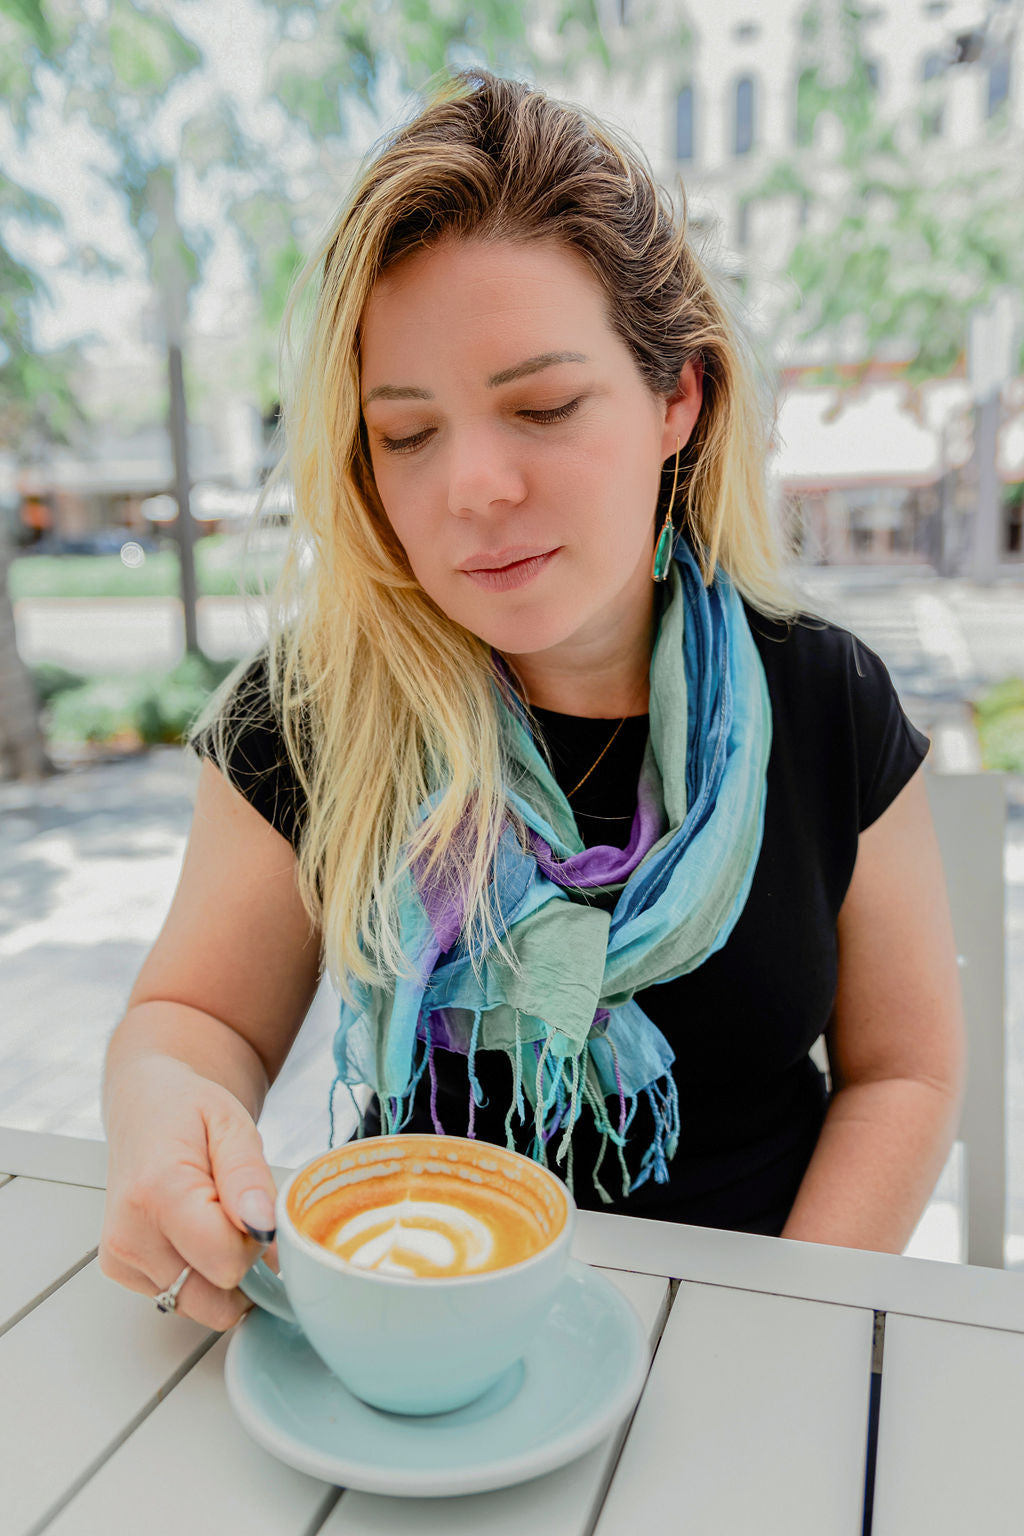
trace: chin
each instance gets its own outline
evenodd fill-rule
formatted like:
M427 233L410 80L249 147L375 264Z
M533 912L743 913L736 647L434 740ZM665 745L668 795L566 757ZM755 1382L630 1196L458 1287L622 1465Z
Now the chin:
M494 649L509 655L527 655L547 651L570 637L579 625L556 624L541 617L534 620L525 619L512 623L470 626L475 634Z

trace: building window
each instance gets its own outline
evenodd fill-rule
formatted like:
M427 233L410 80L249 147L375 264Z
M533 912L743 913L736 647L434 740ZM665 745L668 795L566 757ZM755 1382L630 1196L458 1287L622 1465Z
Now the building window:
M989 65L986 116L991 118L1008 99L1010 88L1010 55L1008 51L1003 51L994 58Z
M692 84L686 84L679 91L676 104L676 159L683 161L692 161L694 157L694 89Z
M935 103L933 94L929 93L926 99L929 103L922 112L921 117L922 136L925 140L942 136L944 127L944 106L940 103ZM934 52L926 55L921 64L920 75L922 83L928 86L929 82L944 77L949 63L943 54Z
M736 82L735 101L735 113L734 154L741 155L749 153L754 144L754 79L746 75Z

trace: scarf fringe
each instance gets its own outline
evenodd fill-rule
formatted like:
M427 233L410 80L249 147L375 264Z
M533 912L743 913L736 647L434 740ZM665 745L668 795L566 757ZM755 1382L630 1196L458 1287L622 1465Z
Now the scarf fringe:
M564 1132L555 1154L555 1164L566 1163L566 1184L574 1195L573 1132L585 1106L589 1106L602 1142L592 1174L593 1186L604 1204L615 1203L598 1178L610 1140L615 1147L622 1176L622 1198L627 1198L653 1176L655 1184L669 1183L669 1163L676 1153L680 1131L678 1088L670 1073L643 1088L654 1120L654 1138L644 1152L637 1177L631 1180L624 1153L640 1095L625 1095L614 1045L610 1040L619 1099L618 1126L613 1125L595 1073L587 1071L586 1048L575 1057L551 1059L550 1051L553 1035L549 1032L543 1044L531 1042L536 1064L534 1134L527 1155L549 1171L548 1145L559 1130ZM426 1070L429 1074L431 1120L436 1134L446 1135L437 1112L437 1081L430 1013L426 1015L420 1060L402 1096L381 1102L382 1134L398 1134L408 1125L413 1113L417 1088ZM513 1072L513 1095L504 1123L507 1150L516 1150L511 1118L518 1113L520 1126L527 1124L522 1085L522 1043L519 1010L515 1016L516 1046L508 1052ZM467 1138L475 1139L475 1108L487 1106L474 1066L482 1014L476 1011L468 1059L469 1095ZM339 1083L346 1087L358 1116L357 1140L365 1135L365 1117L349 1083L338 1075L332 1084L329 1105L329 1146L334 1147L334 1096Z

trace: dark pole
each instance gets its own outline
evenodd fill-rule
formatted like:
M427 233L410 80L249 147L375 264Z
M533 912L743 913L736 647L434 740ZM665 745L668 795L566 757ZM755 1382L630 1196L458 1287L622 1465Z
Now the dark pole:
M197 595L194 556L194 526L190 506L190 478L188 458L187 419L181 347L172 341L168 347L168 365L170 402L169 417L174 466L174 494L178 509L174 529L178 544L181 592L184 614L185 644L186 654L199 653L196 610Z
M184 386L183 361L187 306L186 250L177 217L174 168L164 165L153 168L148 174L146 196L155 224L151 256L153 275L160 296L167 346L169 394L169 419L174 471L174 494L178 511L174 529L178 546L186 654L198 654L194 549L194 524L191 515L186 403Z
M997 391L975 405L974 432L976 473L974 523L972 545L972 577L980 584L991 584L997 573L1001 556L1001 512L997 463L997 449L1001 401Z

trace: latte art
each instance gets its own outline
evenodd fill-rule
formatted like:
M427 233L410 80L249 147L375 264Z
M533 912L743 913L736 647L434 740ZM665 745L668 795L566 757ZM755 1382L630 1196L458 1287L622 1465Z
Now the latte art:
M325 1246L356 1267L402 1276L421 1276L427 1273L470 1273L486 1269L495 1249L494 1237L486 1223L467 1211L447 1204L408 1197L393 1205L371 1209L342 1220L335 1231L323 1239Z
M289 1193L288 1211L299 1233L355 1269L387 1279L439 1279L477 1276L524 1262L543 1251L565 1226L566 1201L553 1177L517 1155L492 1146L451 1138L414 1136L370 1139L337 1151L305 1171Z

